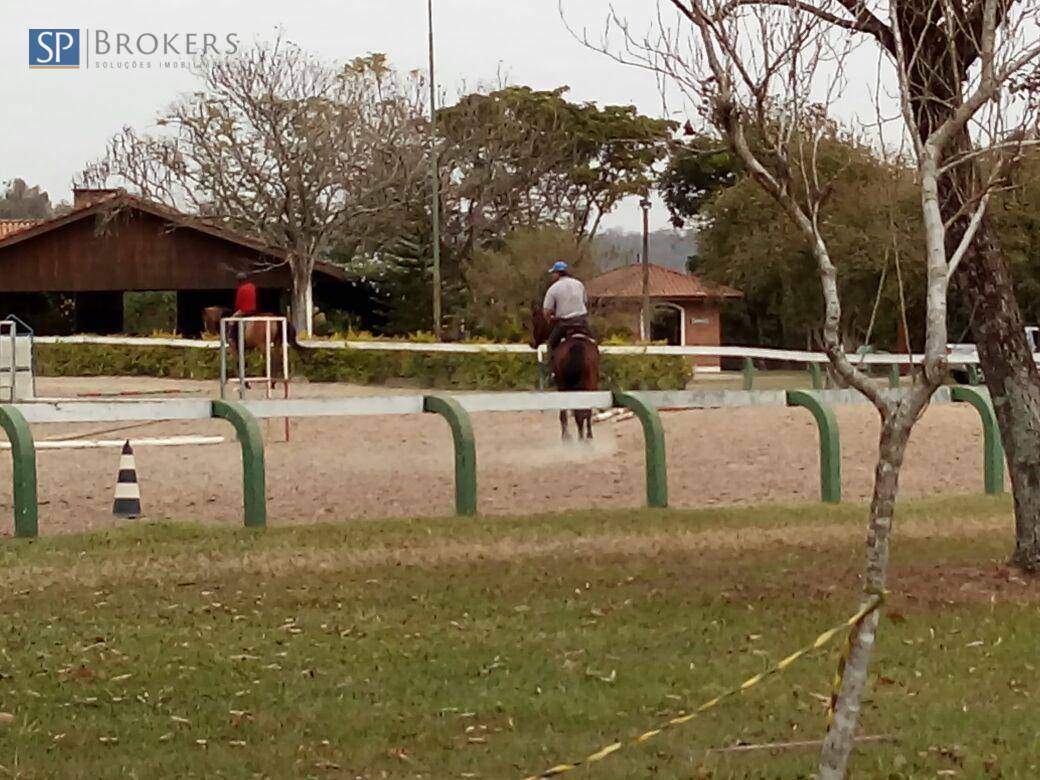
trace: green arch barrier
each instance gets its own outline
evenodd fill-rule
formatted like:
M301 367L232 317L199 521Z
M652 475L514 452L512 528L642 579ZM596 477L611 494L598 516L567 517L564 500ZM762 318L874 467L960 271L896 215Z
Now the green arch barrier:
M1004 492L1004 454L1001 436L992 403L988 394L975 387L960 385L951 388L951 398L956 402L970 403L979 414L983 425L984 467L984 489L987 494L999 494Z
M819 431L821 500L830 503L841 503L841 470L839 429L833 409L822 401L816 394L808 391L793 390L786 393L788 407L805 407L814 415Z
M665 441L660 415L655 407L638 393L614 392L613 397L614 404L632 410L639 420L643 428L645 444L646 494L647 506L658 508L668 507L668 494Z
M477 511L477 485L475 440L469 415L456 399L446 396L429 395L423 397L423 408L424 412L437 414L446 419L451 429L454 443L455 477L455 507L457 515L475 515Z
M31 538L38 536L38 510L36 456L34 442L31 430L25 418L17 408L9 405L0 405L0 424L11 443L13 466L13 496L15 537Z
M242 449L244 522L245 527L265 527L267 519L266 498L266 479L263 441L259 425L255 417L242 405L234 402L219 400L213 400L211 413L213 417L227 420L235 429Z

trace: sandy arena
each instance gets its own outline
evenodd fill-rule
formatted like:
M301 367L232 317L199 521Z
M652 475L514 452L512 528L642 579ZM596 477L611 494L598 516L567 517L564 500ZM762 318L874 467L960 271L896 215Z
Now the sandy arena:
M265 433L269 521L273 525L379 517L451 514L453 501L452 446L447 423L433 415L295 419L290 443L282 442L282 420L261 421ZM644 497L642 433L637 420L597 424L594 445L560 444L556 412L475 414L480 509L483 514L530 513L567 509L641 506ZM675 507L817 500L819 488L817 430L809 412L803 409L747 409L665 412L670 502ZM146 424L122 432L107 432L127 424L34 425L35 439L59 439L72 434L97 439L195 434L226 436L225 443L205 446L139 447L135 453L146 518L241 523L241 453L230 426L221 420ZM915 429L903 473L902 496L982 492L982 431L977 413L966 405L940 405L929 410ZM118 449L38 451L41 534L87 530L112 525L111 508L119 455ZM837 408L843 447L844 497L859 500L869 495L878 426L876 413L867 405ZM79 394L181 388L180 398L204 398L215 394L216 383L124 378L40 379L36 390L40 396L71 397ZM293 397L416 393L367 387L294 383ZM12 534L10 458L0 452L0 526L4 535Z

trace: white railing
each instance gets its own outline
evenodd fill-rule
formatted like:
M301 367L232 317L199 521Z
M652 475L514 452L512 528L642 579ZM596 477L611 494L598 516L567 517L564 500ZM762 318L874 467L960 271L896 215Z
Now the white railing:
M812 364L825 364L830 361L824 353L801 350L790 350L758 347L718 346L604 345L599 348L602 354L737 358ZM509 343L494 344L472 343L440 343L364 340L313 340L300 340L300 346L307 349L347 349L365 351L447 353L518 353L534 355L535 351L527 344ZM110 336L35 337L35 343L50 344L89 344L135 346L162 346L205 349L220 349L219 341L194 339ZM871 353L864 355L849 355L851 362L856 365L899 365L918 364L924 359L922 354ZM950 353L948 357L949 363L956 366L977 365L979 361L977 354ZM1040 363L1040 352L1033 357Z
M72 401L39 400L14 405L30 424L53 423L199 420L212 418L212 401L171 399L150 401L94 400ZM417 394L330 398L260 399L237 402L257 418L399 415L422 414L425 396ZM551 411L579 409L606 409L615 405L611 392L584 392L526 391L494 393L452 393L452 397L469 413L496 412ZM684 390L680 391L643 391L638 394L656 408L673 410L786 405L786 393L782 391L738 391ZM824 402L836 405L863 404L868 400L856 390L816 390ZM944 404L952 401L949 387L940 387L932 398L932 404ZM883 392L898 395L906 390L887 390Z

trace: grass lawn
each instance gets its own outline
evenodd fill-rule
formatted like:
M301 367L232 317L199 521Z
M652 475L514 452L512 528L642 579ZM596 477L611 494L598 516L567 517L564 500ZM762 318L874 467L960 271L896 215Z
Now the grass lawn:
M115 532L0 543L2 630L0 682L0 777L114 778L118 777L519 778L655 726L771 665L856 609L865 509L808 505L702 511L584 513L526 518L362 522L249 533L245 530L141 524ZM898 518L890 602L883 620L862 732L899 737L899 743L864 747L854 760L856 778L1034 778L1040 775L1037 684L1040 584L1021 581L1002 566L1011 538L1010 504L1006 500L960 497L903 504ZM815 749L718 754L711 747L820 738L836 649L829 648L687 725L565 777L616 778L806 778L815 770Z

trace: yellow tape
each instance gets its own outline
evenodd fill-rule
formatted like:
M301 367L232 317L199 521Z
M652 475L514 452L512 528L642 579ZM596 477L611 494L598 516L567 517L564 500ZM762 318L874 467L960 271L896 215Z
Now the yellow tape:
M656 728L645 732L627 742L616 741L578 761L556 765L539 774L527 776L523 780L541 780L558 776L587 765L596 763L627 746L641 744L671 728L685 724L729 698L741 693L784 671L807 654L826 645L843 630L847 633L846 645L839 661L839 670L830 706L831 714L837 698L837 690L852 641L852 634L867 616L879 608L884 600L884 595L874 595L858 612L848 619L821 634L811 643L796 651L765 671L758 674L704 703L688 714L675 717Z

